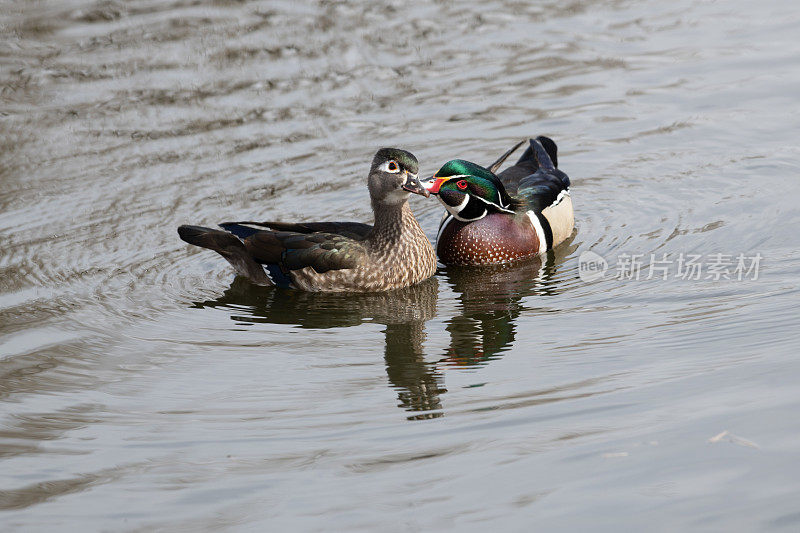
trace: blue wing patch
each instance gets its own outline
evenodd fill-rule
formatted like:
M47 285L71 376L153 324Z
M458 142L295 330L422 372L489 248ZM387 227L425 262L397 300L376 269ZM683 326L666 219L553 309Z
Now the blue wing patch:
M222 223L220 227L238 237L243 240L260 231L263 231L263 228L255 228L237 223Z
M267 275L276 287L285 288L293 288L292 280L287 274L283 272L279 265L275 264L266 264L264 265Z

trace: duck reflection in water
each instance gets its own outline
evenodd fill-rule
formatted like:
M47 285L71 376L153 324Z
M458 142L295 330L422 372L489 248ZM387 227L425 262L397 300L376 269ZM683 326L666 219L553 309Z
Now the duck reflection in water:
M386 371L391 385L398 391L399 407L414 413L409 419L421 419L442 416L440 395L445 392L442 373L437 370L435 361L426 362L424 357L425 323L435 316L438 293L438 281L433 277L413 286L382 293L314 293L254 286L245 279L238 277L220 298L193 304L197 308L218 307L247 311L232 314L230 319L241 322L287 324L316 329L353 326L369 321L385 325L385 353Z
M523 296L531 292L542 278L542 257L536 257L521 264L474 267L446 267L443 272L457 295L461 312L448 320L446 328L450 335L450 346L442 361L447 364L462 366L475 366L484 364L500 355L511 347L515 339L516 328L515 321L521 312Z
M447 266L440 271L456 293L459 301L460 313L448 320L446 328L450 335L450 345L441 362L445 364L457 366L479 366L499 357L513 346L516 333L516 322L522 310L526 308L524 297L537 295L542 296L552 295L560 290L554 278L558 267L573 249L569 242L556 249L530 259L507 264L489 265L479 267Z
M440 271L440 275L413 286L384 293L314 293L255 286L243 278L236 278L228 289L218 298L193 304L196 308L221 307L231 310L231 319L238 322L285 324L317 329L354 326L369 321L385 325L385 345L384 354L388 379L397 392L400 407L412 414L407 417L413 420L435 418L443 415L441 395L446 393L442 366L480 366L498 357L513 346L516 332L516 321L524 307L524 298L533 295L549 295L559 290L552 277L571 249L567 244L531 260L505 265L478 267L449 267ZM439 287L438 277L444 278L456 293L459 303L456 314L445 322L451 340L443 356L425 359L426 323L436 316Z

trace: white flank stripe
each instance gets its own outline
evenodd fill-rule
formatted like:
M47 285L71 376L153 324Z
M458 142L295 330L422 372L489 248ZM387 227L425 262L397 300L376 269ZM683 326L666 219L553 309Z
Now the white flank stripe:
M440 239L440 237L446 227L454 218L452 215L447 215L449 216L445 219L441 225L436 237L436 245L438 248L438 243Z
M540 253L546 250L547 244L545 234L542 226L537 216L534 211L530 210L527 213L532 225L536 232L539 242L539 248L536 253Z

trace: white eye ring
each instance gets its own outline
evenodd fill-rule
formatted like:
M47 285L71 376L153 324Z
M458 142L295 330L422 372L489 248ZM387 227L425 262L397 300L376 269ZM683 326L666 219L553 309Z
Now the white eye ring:
M379 170L386 172L395 174L400 172L400 167L398 163L394 160L390 160L379 166Z

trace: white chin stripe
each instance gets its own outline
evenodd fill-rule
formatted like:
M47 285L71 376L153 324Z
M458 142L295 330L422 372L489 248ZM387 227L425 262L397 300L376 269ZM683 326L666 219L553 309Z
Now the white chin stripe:
M527 214L536 233L539 241L539 245L537 253L541 253L547 249L547 243L545 233L540 221L538 217L534 211L530 210Z
M457 213L465 208L469 201L469 195L464 195L464 199L459 205L455 206L451 206L446 203L439 197L438 197L440 201L444 206L449 213L457 218L458 218Z

